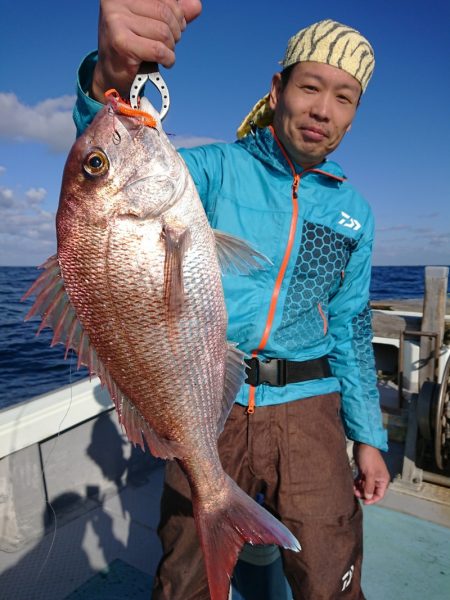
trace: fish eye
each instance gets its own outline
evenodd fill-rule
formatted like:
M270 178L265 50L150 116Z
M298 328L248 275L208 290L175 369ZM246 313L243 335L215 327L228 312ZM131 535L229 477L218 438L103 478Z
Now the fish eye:
M109 169L109 161L106 155L103 151L97 149L90 152L85 158L83 164L83 168L86 173L91 176L100 176L105 174Z

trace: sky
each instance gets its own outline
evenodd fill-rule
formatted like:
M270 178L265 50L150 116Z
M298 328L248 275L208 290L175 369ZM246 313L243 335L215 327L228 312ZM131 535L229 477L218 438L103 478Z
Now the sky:
M205 0L201 17L189 25L177 47L177 62L171 70L162 70L171 94L171 109L164 123L175 145L193 145L210 140L234 141L236 128L255 102L268 91L273 73L277 71L289 37L305 26L327 17L357 28L373 43L376 59L376 69L350 132L330 158L340 163L350 182L362 193L371 205L377 222L373 265L450 265L450 116L450 38L448 31L450 8L449 0L349 0L312 2L251 0L221 2ZM76 132L71 120L77 68L85 54L96 48L98 1L59 2L42 0L38 3L2 2L0 36L0 266L39 265L56 250L54 221L64 163Z

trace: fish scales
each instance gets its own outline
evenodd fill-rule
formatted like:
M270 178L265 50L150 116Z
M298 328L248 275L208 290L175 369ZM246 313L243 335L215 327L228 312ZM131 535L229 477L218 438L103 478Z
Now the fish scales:
M200 236L199 229L209 226L192 211L184 210L182 216L191 228L193 241L197 239L202 242L186 252L184 264L186 286L192 280L192 293L186 289L186 305L180 316L176 336L180 341L170 345L167 327L161 317L164 312L164 303L161 294L163 283L164 248L160 241L160 223L119 222L104 232L82 223L60 242L60 254L63 265L66 254L70 257L69 268L62 270L67 289L76 296L82 280L82 302L78 314L102 360L108 362L111 375L122 390L138 408L144 404L149 389L153 390L160 432L163 420L172 428L175 420L180 425L178 415L172 416L174 409L179 413L180 407L173 400L183 398L189 409L206 403L192 401L193 390L205 399L216 396L222 390L220 385L212 386L223 379L224 332L226 327L223 299L203 294L198 291L218 286L218 266L210 264L215 258L213 237ZM199 355L207 357L208 377L203 377L203 385L198 385L201 375L200 365L192 358ZM192 324L205 321L221 328L221 335L210 335L210 327L198 328L194 336ZM181 367L184 377L174 378L174 369ZM98 321L110 324L104 328L95 327ZM121 372L128 363L130 354L134 362ZM195 390L185 389L195 381ZM107 257L98 265L98 256ZM189 271L196 274L195 278L189 278ZM155 247L160 247L160 254L155 253ZM109 297L106 306L104 302L106 293ZM124 295L124 281L128 292ZM217 403L211 400L206 406ZM139 257L138 262L130 257Z
M78 351L79 361L98 374L116 403L119 419L131 440L143 446L143 437L156 457L176 458L189 479L195 520L203 552L211 600L227 600L229 580L243 543L275 543L296 551L300 549L297 539L279 522L241 491L223 470L218 456L217 439L245 375L242 353L226 340L227 318L221 282L221 262L242 270L261 267L262 256L241 241L212 231L187 168L163 132L156 110L143 98L142 105L155 119L155 128L144 125L139 118L121 114L118 101L104 108L73 146L65 167L57 218L58 255L47 262L43 276L28 292L38 294L33 308L58 332L55 339Z

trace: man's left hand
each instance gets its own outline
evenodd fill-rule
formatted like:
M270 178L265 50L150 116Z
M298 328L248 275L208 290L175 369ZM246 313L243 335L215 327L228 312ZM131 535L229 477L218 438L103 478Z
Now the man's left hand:
M356 497L362 499L365 505L375 504L380 501L384 496L390 480L390 476L385 463L378 449L363 443L355 442L353 451L356 464L358 468L358 475L354 483L354 492Z

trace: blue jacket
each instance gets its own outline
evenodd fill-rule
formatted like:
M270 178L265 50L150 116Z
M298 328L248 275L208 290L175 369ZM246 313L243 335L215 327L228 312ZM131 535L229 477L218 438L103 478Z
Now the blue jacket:
M222 143L180 150L196 185L212 227L244 238L272 261L273 266L250 276L224 275L223 282L229 320L228 338L249 354L257 348L261 358L280 357L296 360L305 360L328 355L333 377L275 387L261 385L253 389L256 407L290 401L340 390L342 397L342 414L346 436L385 450L387 436L382 424L372 344L371 316L368 302L374 225L371 209L364 199L347 183L338 164L328 161L307 170L291 163L269 127L232 144ZM79 133L85 129L101 106L82 91L89 88L96 56L91 53L80 68L78 96L73 116ZM235 400L239 403L248 405L250 386L244 384Z

